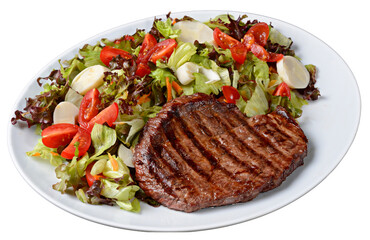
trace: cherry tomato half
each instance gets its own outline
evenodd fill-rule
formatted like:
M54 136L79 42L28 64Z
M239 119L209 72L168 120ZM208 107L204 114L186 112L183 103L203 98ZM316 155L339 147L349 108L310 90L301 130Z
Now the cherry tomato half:
M147 64L141 63L139 63L137 67L136 73L135 74L141 77L143 77L148 74L151 73L151 69L150 68Z
M290 101L291 99L291 95L289 86L284 82L280 83L282 84L279 84L275 90L273 95L276 96L288 97Z
M99 91L95 88L87 92L85 96L83 98L81 102L79 111L78 120L80 126L85 127L91 119L97 115L99 111L98 107L101 102L99 98Z
M86 170L86 174L85 174L87 182L90 187L93 185L94 181L99 180L102 178L105 178L105 176L101 174L93 175L91 175L91 170L94 165L97 162L95 161L91 163L87 166Z
M232 56L232 57L237 63L242 64L244 63L247 53L247 51L248 51L246 46L240 43L234 46L230 49Z
M71 142L71 141L78 131L78 126L73 124L65 123L58 123L60 124L55 124L48 127L43 130L41 134L42 138L42 141L44 145L50 148L57 148L57 147L66 145Z
M144 57L148 52L151 49L157 44L157 41L154 36L148 33L147 33L144 38L137 60L137 64L138 64L142 61Z
M109 66L109 62L115 57L119 55L123 58L126 59L131 59L132 57L133 56L129 53L123 50L108 46L106 46L101 50L100 57L101 61L107 66Z
M263 22L261 22L252 26L247 32L247 34L251 34L254 36L255 40L256 43L262 46L264 46L266 45L269 34L269 28L267 24Z
M251 52L259 59L263 61L267 61L269 57L269 53L260 45L256 43L255 43L251 45Z
M246 33L248 34L245 34L242 40L242 43L246 46L248 50L250 50L252 45L253 44L255 43L255 39L253 35L250 33Z
M75 149L76 151L75 144L77 142L79 142L78 149L78 157L82 156L86 153L89 148L91 144L91 138L90 133L83 129L84 128L79 127L77 133L73 138L69 145L62 151L61 156L67 159L72 159L75 155Z
M119 44L124 40L125 41L133 41L134 43L135 39L134 37L129 35L125 35L125 36L119 39L117 39L113 42L118 45Z
M92 130L95 124L95 123L100 124L108 123L107 124L111 127L116 120L118 116L119 111L118 104L114 102L114 103L104 109L94 117L91 119L87 125L86 129L90 134Z
M157 60L162 59L169 58L177 46L177 44L176 40L172 39L168 39L166 40L165 40L156 44L148 53L148 56L150 51L150 56L149 61L156 63Z
M150 61L154 63L159 59L169 58L174 50L177 46L177 44L176 40L172 39L168 39L158 43L148 51L147 52L143 57L140 62L146 64Z
M236 104L236 102L240 97L240 95L236 88L235 88L231 86L222 86L222 91L224 96L227 103L231 103Z
M219 28L215 28L213 32L213 36L214 40L218 46L224 49L230 49L235 46L239 44L240 42L227 34L222 32Z
M125 35L124 38L125 41L133 41L134 43L135 39L134 37L129 35Z
M283 54L280 54L269 52L269 56L268 57L267 62L276 62L282 59L284 56Z
M263 61L270 62L276 62L282 59L284 56L283 54L279 54L270 52L267 52L265 48L256 43L253 43L251 47L251 52L258 58Z

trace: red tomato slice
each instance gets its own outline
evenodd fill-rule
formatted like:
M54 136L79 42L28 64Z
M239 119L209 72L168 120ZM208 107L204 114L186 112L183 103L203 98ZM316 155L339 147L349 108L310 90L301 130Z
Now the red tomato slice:
M232 57L237 63L242 64L244 63L246 57L247 51L248 51L246 46L240 43L239 44L235 46L230 49L232 56Z
M291 95L289 86L284 82L280 83L282 84L279 84L275 90L274 94L272 95L277 96L288 97L290 101L291 99Z
M129 53L123 50L115 48L109 46L105 46L101 51L100 56L101 61L107 66L109 66L109 62L115 57L119 55L123 58L126 59L131 59L132 57L133 56Z
M267 24L263 22L261 22L252 26L247 32L247 34L251 34L254 36L255 40L256 43L262 46L264 46L266 45L269 34L269 28Z
M100 113L90 120L90 121L87 125L86 130L90 133L92 130L95 124L95 123L100 124L108 123L107 124L111 127L116 120L118 116L119 111L118 104L114 102L113 104L112 104L108 107L102 110Z
M228 35L217 28L215 28L213 32L213 37L215 41L218 46L224 49L230 49L235 46L241 43L237 40Z
M93 162L89 164L86 169L86 178L87 182L90 187L93 185L94 181L99 180L102 178L105 178L105 176L101 174L95 175L91 175L91 170L94 165L97 162Z
M143 77L148 74L151 73L151 69L150 68L147 64L141 63L139 63L135 74L139 76L139 77Z
M267 60L269 56L269 54L263 47L256 43L252 44L251 48L251 52L258 58L263 61L267 61Z
M177 46L177 44L176 40L172 39L167 39L163 41L158 43L149 51L148 51L147 55L150 55L149 61L156 63L157 60L161 59L165 59L170 57L174 50Z
M220 30L216 28L213 33L213 36L215 41L218 46L224 49L230 49L233 58L236 62L240 64L244 63L246 55L248 50L245 45L240 43L239 41L224 33Z
M248 34L245 34L242 40L242 43L246 46L248 50L250 50L252 45L253 44L255 43L255 39L253 35L250 33L246 33Z
M57 147L66 145L71 142L71 141L76 134L78 130L79 127L77 125L66 123L58 123L60 124L55 124L48 127L43 130L41 134L42 138L42 141L44 145L50 148L57 148Z
M269 52L269 56L268 57L267 62L276 62L282 59L284 56L283 54L280 54Z
M98 111L98 107L101 102L99 98L99 91L95 88L87 92L85 96L83 98L81 102L79 111L78 120L79 124L83 127L86 126L89 121L98 114L99 110Z
M125 41L135 41L135 38L134 37L129 35L125 35L124 38Z
M75 155L75 146L74 146L76 142L79 142L78 148L79 152L78 153L78 157L82 156L86 153L89 148L91 144L91 138L90 133L83 129L84 128L79 127L77 133L67 147L62 151L61 156L67 159L72 159Z
M237 101L240 97L240 95L236 88L235 88L231 86L222 86L222 91L224 96L227 103L231 103L236 104L236 99Z
M251 52L258 58L263 61L270 62L276 62L282 59L284 56L283 54L279 54L270 52L267 52L266 49L258 44L254 43L251 47Z
M148 52L151 49L157 44L157 41L154 36L148 33L148 34L145 35L140 51L137 60L137 64L138 64L142 61L144 57Z

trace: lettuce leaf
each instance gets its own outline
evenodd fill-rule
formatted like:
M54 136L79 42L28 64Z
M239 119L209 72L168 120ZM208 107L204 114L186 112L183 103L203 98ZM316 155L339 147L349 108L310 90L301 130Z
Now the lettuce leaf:
M247 102L244 109L244 113L249 117L256 116L254 115L266 114L269 109L269 106L265 91L264 92L264 87L259 83L258 83L252 95L252 96Z
M229 33L229 29L224 25L230 23L228 16L228 14L222 14L220 15L219 15L214 18L209 20L209 21L203 23L205 24L212 29L218 28L222 31L228 34ZM230 17L234 18L233 16Z
M32 151L26 152L27 156L37 156L42 158L46 160L49 160L51 165L55 166L59 166L61 164L65 161L65 158L61 157L57 152L57 149L47 147L43 144L41 139L39 139L38 142L35 147Z
M140 212L140 203L138 199L136 198L135 198L131 201L116 201L116 204L122 209L127 211L136 212L134 213Z
M111 156L109 153L108 156L101 156L104 157L108 157L109 161L105 161L105 166L102 173L106 178L101 180L101 190L100 195L113 200L122 209L129 211L136 212L140 212L140 205L138 201L135 197L135 193L140 190L139 186L133 185L133 181L130 175L130 171L128 168L119 157ZM114 169L111 161L116 161L118 165L118 169Z
M254 80L259 82L266 88L268 87L270 80L269 71L269 67L267 63L257 58L252 52L248 52L245 63L241 66L240 75L244 75L250 80Z
M254 66L253 71L254 79L258 82L260 82L263 86L266 90L270 82L269 72L269 68L267 63L259 59L253 55L253 62Z
M271 111L275 110L278 105L282 106L290 113L292 117L297 118L301 116L302 112L302 106L308 104L307 101L297 96L294 91L291 91L291 99L290 101L288 97L276 96L271 96L271 101L270 105Z
M100 59L100 53L103 47L99 44L101 43L99 41L97 44L93 46L89 45L85 45L84 47L80 49L79 53L83 58L79 60L86 66L84 67L88 67L96 65L100 65L105 66Z
M194 93L199 92L207 94L211 94L212 93L216 95L221 91L222 83L223 82L219 81L212 83L205 83L210 80L204 75L200 73L193 73L193 74L195 78L195 83L193 87L194 89Z
M79 165L76 157L75 157L67 164L62 164L58 166L55 170L56 176L59 179L61 179L61 181L57 183L52 186L54 190L60 191L61 193L65 193L66 190L71 187L75 190L77 190L78 186L83 186L84 184L83 180L80 178L82 177L78 168ZM88 157L86 154L84 158L87 156Z
M274 44L275 43L279 44L280 45L285 47L289 47L292 43L292 40L289 38L285 36L276 29L272 27L271 26L268 39Z
M38 77L37 82L41 87L42 85L41 80L45 80L50 81L49 86L45 88L41 93L37 95L33 98L26 98L26 105L24 111L16 110L14 114L16 115L11 120L11 122L14 126L19 120L27 122L28 128L36 124L40 124L42 130L49 126L53 124L53 113L56 106L62 101L63 101L68 90L70 88L68 83L62 74L61 70L54 70L46 77Z
M172 27L172 22L170 18L166 18L168 19L165 21L155 21L155 28L166 38L177 38L179 35L181 31L182 30L178 30L180 29L174 30Z
M208 57L202 56L195 54L195 56L194 54L190 60L190 61L195 63L207 69L211 69L219 74L221 81L219 81L218 85L221 90L221 88L222 86L227 85L231 85L231 81L228 69L220 67L215 61L209 59Z
M140 203L135 197L136 192L140 190L131 177L129 169L119 157L111 156L108 152L108 155L100 155L94 160L90 158L87 154L82 158L78 160L75 156L69 163L60 164L55 170L57 178L61 181L53 185L53 189L65 193L68 188L73 188L75 194L80 201L91 204L106 204L111 205L115 203L122 209L129 211L136 212L140 212ZM91 174L103 174L105 178L94 182L92 186L88 187L84 178L86 168L91 162L97 160L91 171ZM113 166L112 162L116 162Z
M170 70L165 68L157 68L156 70L152 71L149 75L153 78L154 78L153 82L157 81L159 82L161 87L165 87L166 85L166 77L168 77L171 82L177 78L172 74Z
M195 45L191 43L180 43L178 46L171 55L169 59L167 64L170 69L175 70L188 61L189 61L192 56L196 53L197 47L193 46Z
M139 133L143 128L145 124L145 122L142 117L135 115L126 115L124 116L122 115L120 120L117 122L115 131L116 131L119 140L124 144L129 147L135 145L138 139Z
M115 130L107 126L99 124L95 124L91 132L91 138L92 144L95 150L95 154L90 158L93 159L100 155L105 151L115 144L117 138Z
M269 37L268 38L267 43L265 46L266 50L270 51L271 52L278 53L291 56L295 56L295 51L291 49L293 43L292 39L285 36L276 29L274 27L270 27Z

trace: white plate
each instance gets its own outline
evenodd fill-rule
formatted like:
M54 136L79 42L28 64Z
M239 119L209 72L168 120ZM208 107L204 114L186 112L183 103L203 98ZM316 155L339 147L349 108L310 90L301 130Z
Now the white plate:
M249 19L256 19L270 23L285 35L291 37L294 42L294 48L304 64L315 64L318 68L318 86L323 97L303 108L303 115L299 121L309 140L308 155L305 159L305 165L299 168L278 188L260 195L252 201L245 203L215 208L204 209L194 213L186 213L170 210L164 207L154 208L142 203L142 211L138 214L122 211L117 207L88 205L82 203L72 194L61 194L50 187L58 181L55 176L54 169L48 162L35 158L28 158L24 153L33 149L38 139L33 128L29 129L22 124L14 126L9 124L9 149L17 169L32 188L45 198L57 206L73 214L92 221L120 228L149 231L185 231L209 229L239 223L264 215L280 208L299 198L317 185L337 166L348 150L355 136L358 127L360 115L360 96L356 81L351 71L343 60L336 52L323 42L309 33L295 26L279 20L248 13ZM133 34L137 28L149 30L153 21L153 16L139 21L123 25L97 35L75 46L56 58L35 76L18 99L14 109L22 109L25 105L24 99L38 94L41 90L36 83L36 78L40 76L48 76L51 71L59 67L57 59L71 59L85 43L94 44L102 38L114 39L126 34ZM199 20L205 21L225 12L221 11L198 11L172 14L172 18L187 15ZM235 16L245 14L240 12L228 12Z

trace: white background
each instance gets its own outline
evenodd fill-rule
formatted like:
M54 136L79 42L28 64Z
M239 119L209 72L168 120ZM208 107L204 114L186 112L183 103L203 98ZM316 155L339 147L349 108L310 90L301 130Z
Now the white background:
M0 212L2 220L1 235L10 239L34 238L39 239L135 239L147 238L158 239L216 238L279 239L370 239L370 200L369 177L370 173L369 140L368 142L370 115L369 111L370 95L366 93L370 87L369 80L369 35L368 8L363 1L283 1L254 1L216 0L212 1L188 0L182 2L153 0L149 1L42 1L2 1L0 8L1 43L0 54L1 85L0 94L3 111L1 118L1 175ZM118 229L87 221L64 211L50 203L35 192L23 179L14 166L7 149L7 129L13 105L24 87L36 73L58 55L72 46L96 34L119 25L152 16L173 12L195 10L223 10L221 9L248 12L276 18L293 24L310 32L331 46L347 63L356 77L362 96L362 113L360 126L356 137L349 151L335 170L317 187L296 201L285 207L272 213L250 221L218 229L187 233L150 233ZM341 100L346 101L347 95Z

